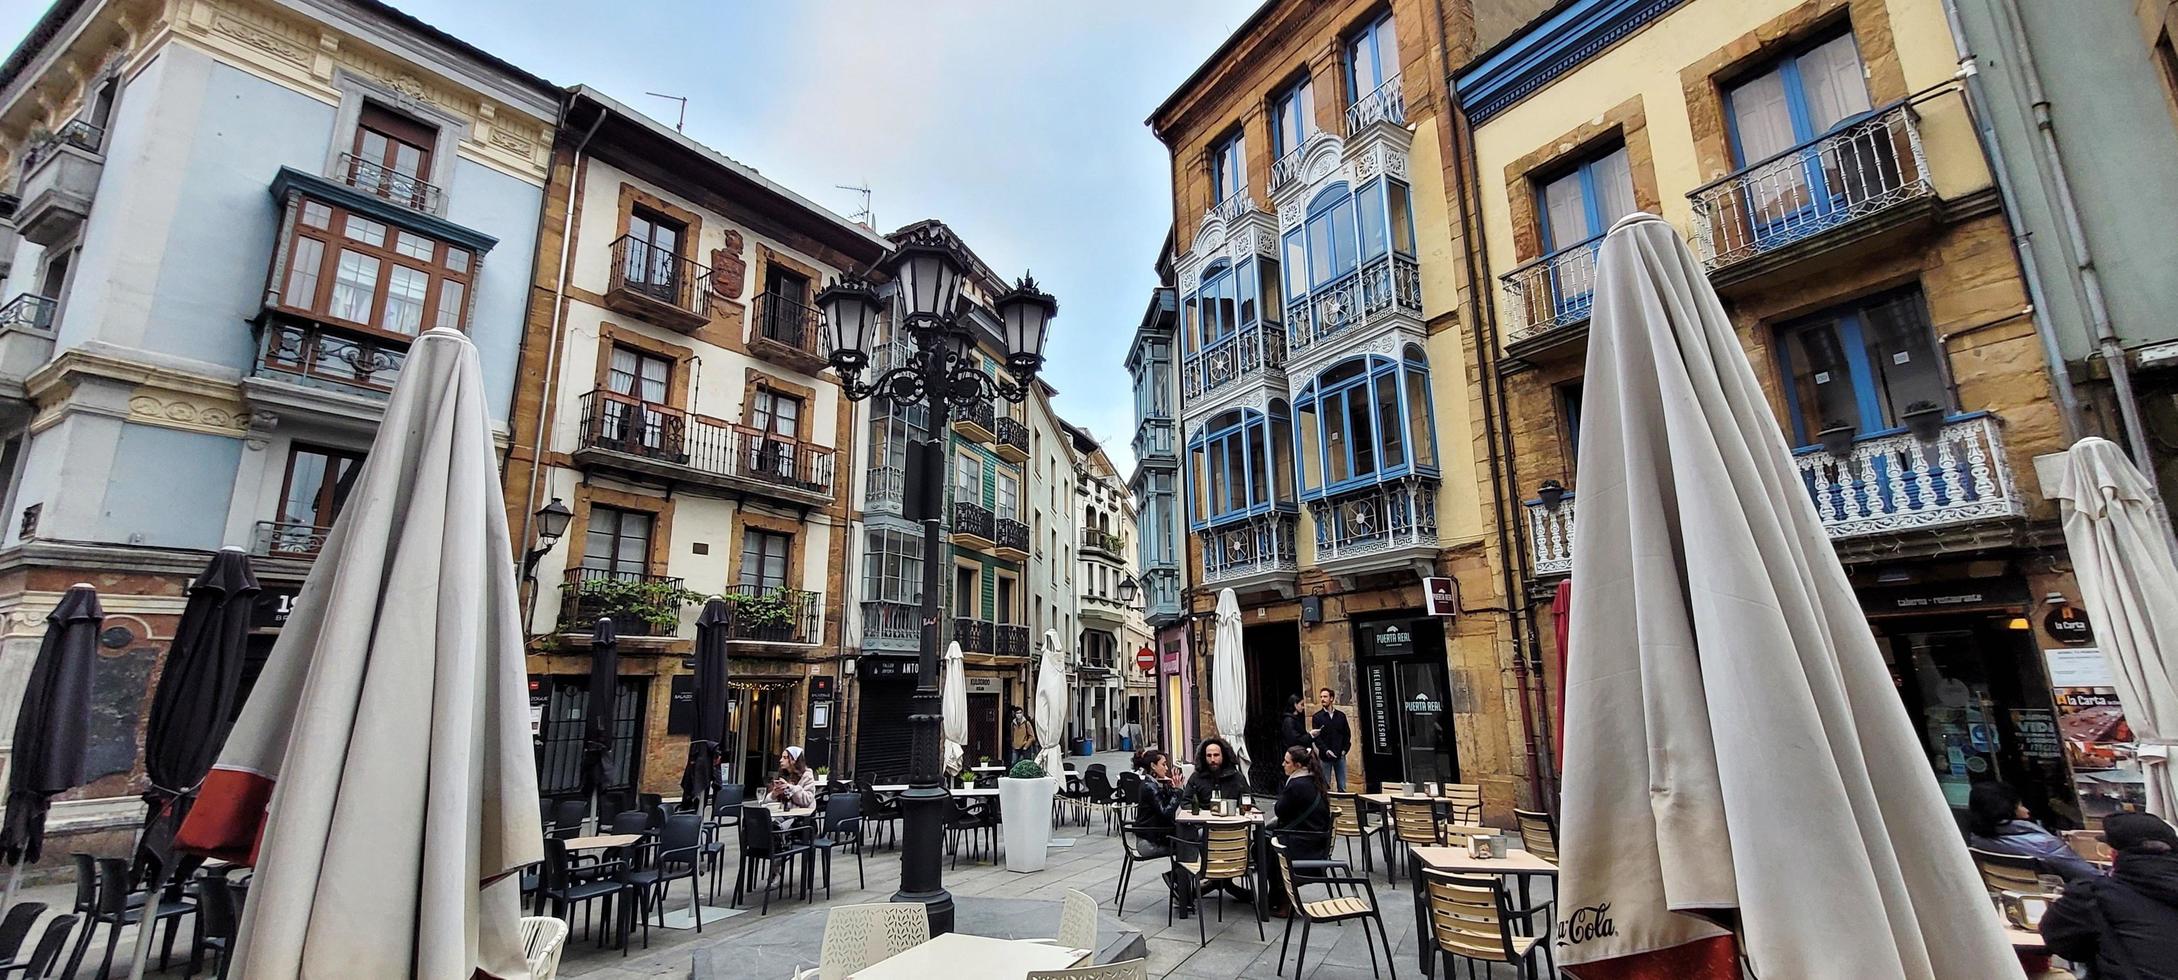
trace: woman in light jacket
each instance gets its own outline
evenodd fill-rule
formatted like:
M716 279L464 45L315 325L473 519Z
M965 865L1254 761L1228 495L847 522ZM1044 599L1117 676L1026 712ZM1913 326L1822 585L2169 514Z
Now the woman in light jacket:
M779 768L770 785L769 798L789 808L807 808L815 805L816 776L803 762L803 748L793 745L784 750L778 760Z

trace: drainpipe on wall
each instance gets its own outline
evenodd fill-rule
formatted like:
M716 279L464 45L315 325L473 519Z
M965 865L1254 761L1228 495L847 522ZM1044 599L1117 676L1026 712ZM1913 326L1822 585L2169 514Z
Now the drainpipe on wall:
M564 299L568 283L577 190L581 183L584 150L609 113L601 108L598 116L574 147L566 196L559 264L551 305L551 336L542 377L545 385L533 434L531 466L522 517L521 548L529 548L534 516L531 506L537 494L544 462L543 442L546 428L547 407L556 392L558 355L561 351ZM528 636L533 623L534 605L539 588L534 582L525 582L530 591L524 610L523 633ZM577 95L571 91L561 113L563 126L571 114Z
M1494 510L1501 516L1492 523L1502 559L1499 564L1504 606L1513 635L1514 665L1525 751L1528 788L1532 806L1555 812L1555 774L1547 769L1551 754L1542 750L1534 706L1535 678L1541 675L1541 660L1530 612L1515 566L1521 559L1524 542L1515 508L1520 507L1510 424L1503 407L1506 394L1501 374L1494 365L1495 307L1487 298L1487 250L1476 222L1470 221L1470 205L1479 198L1479 177L1467 163L1470 157L1462 152L1463 137L1471 136L1454 91L1442 3L1432 3L1438 42L1437 52L1446 106L1444 118L1461 200L1454 206L1462 237L1462 251L1473 307L1470 329L1477 364ZM1467 150L1472 151L1472 139L1464 139Z

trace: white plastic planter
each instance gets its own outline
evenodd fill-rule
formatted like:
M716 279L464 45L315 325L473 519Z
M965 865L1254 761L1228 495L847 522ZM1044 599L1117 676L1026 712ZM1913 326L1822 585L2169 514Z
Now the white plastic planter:
M1002 777L997 780L1003 816L1007 870L1015 872L1036 872L1044 869L1051 835L1051 809L1058 782L1057 777L1047 776L1038 778L1020 778Z

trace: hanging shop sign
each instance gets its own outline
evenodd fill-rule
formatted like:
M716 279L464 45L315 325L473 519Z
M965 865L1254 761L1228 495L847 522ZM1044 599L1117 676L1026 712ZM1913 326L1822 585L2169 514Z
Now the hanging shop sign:
M676 675L669 678L670 684L666 734L684 736L693 733L696 727L695 714L695 678L691 675Z
M2070 603L2061 603L2050 608L2043 618L2043 630L2050 639L2071 646L2083 646L2094 642L2092 627L2085 613Z
M1459 596L1457 580L1450 577L1425 577L1423 581L1427 614L1434 617L1452 618L1457 616L1459 609Z
M998 694L1003 692L1003 682L1000 678L988 677L970 677L965 679L966 683L966 693L973 694Z

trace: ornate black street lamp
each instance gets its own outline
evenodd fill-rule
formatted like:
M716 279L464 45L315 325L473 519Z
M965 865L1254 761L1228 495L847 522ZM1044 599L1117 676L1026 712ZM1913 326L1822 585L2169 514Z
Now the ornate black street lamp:
M843 395L857 401L880 395L899 405L927 405L927 431L908 450L921 464L922 487L908 497L923 531L922 626L917 688L910 716L912 744L910 787L901 797L904 826L901 887L892 900L925 903L933 935L952 931L955 907L942 882L943 836L950 801L943 784L939 651L941 616L940 510L947 470L942 442L956 407L965 408L1000 398L1017 403L1028 397L1041 366L1048 325L1057 312L1057 302L1027 278L995 301L1007 355L1007 380L984 373L971 358L977 330L959 299L969 263L959 243L939 227L925 227L905 238L878 266L893 281L899 322L892 343L906 340L912 347L874 378L864 382L882 302L876 289L858 275L844 275L816 296L827 323L830 365L839 373Z

